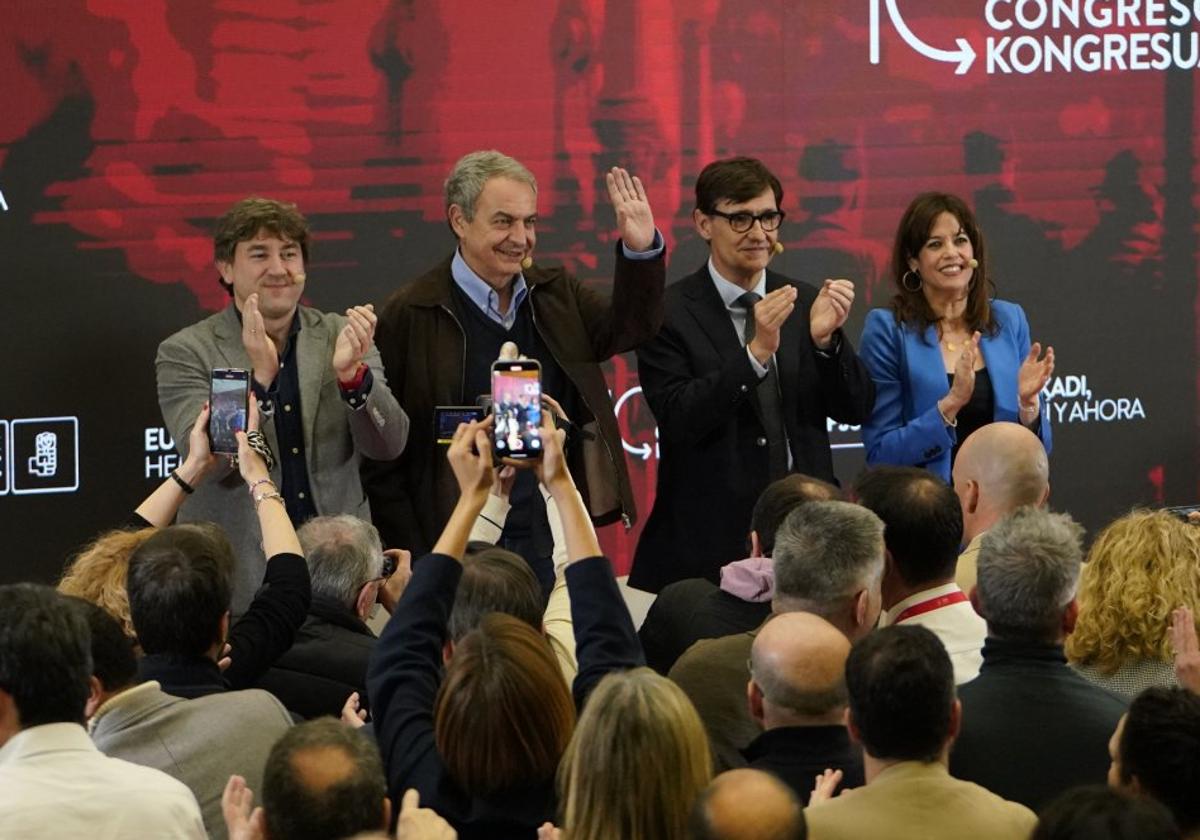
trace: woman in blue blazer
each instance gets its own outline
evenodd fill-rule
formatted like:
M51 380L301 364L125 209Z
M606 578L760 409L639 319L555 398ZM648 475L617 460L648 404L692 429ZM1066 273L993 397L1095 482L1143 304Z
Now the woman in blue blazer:
M924 193L912 201L902 218L894 242L891 270L898 288L890 308L869 311L859 353L876 386L874 410L862 430L869 465L884 463L925 467L949 482L952 461L960 443L975 429L994 421L1020 422L1037 434L1049 452L1052 444L1048 412L1040 393L1054 369L1053 349L1031 344L1026 316L1019 305L994 298L994 286L988 278L985 242L971 210L959 197L940 193Z

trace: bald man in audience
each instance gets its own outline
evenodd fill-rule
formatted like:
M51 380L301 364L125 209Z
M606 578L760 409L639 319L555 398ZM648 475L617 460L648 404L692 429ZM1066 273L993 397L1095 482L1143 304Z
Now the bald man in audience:
M741 768L719 774L697 800L692 817L691 840L796 840L805 836L801 806L791 790L772 774L755 769Z
M844 721L847 699L844 671L851 644L844 634L823 618L809 613L795 612L775 616L762 627L753 643L747 692L750 717L765 730L743 752L749 767L771 772L788 784L803 804L807 805L815 777L827 768L843 770L843 786L851 788L863 784L862 750L851 743Z
M998 422L985 425L970 435L962 444L952 469L952 484L962 506L964 548L957 563L956 582L963 592L969 594L977 583L977 560L984 533L1003 517L1022 506L1044 507L1050 494L1048 461L1044 446L1034 433L1017 423Z
M263 771L262 808L252 810L254 792L240 775L230 776L221 802L230 838L261 836L274 840L334 840L388 827L392 812L380 755L377 746L359 732L328 716L292 727L272 748Z

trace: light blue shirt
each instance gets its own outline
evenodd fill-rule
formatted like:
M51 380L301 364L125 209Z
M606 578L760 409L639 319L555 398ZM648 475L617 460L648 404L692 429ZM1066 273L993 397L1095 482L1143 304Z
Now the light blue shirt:
M451 267L452 276L456 284L463 292L487 317L509 331L515 323L516 315L519 307L528 294L528 286L522 273L518 273L513 281L511 302L507 312L502 314L498 309L499 297L498 292L481 278L471 269L462 256L460 250L456 250Z
M452 278L465 295L490 319L503 327L506 331L511 329L515 323L519 308L528 295L529 287L522 273L517 273L513 281L511 302L507 312L502 314L498 308L499 294L471 269L462 256L461 249L456 249L451 266ZM626 258L632 260L647 260L659 257L665 250L664 240L656 227L651 249L644 251L634 251L622 242L622 249Z

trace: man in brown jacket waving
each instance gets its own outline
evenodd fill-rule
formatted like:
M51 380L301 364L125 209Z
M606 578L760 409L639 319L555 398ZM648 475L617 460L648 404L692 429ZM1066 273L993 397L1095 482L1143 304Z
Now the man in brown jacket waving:
M390 387L414 422L408 446L398 460L365 467L374 518L387 545L404 547L418 554L428 551L457 499L456 486L434 437L434 410L436 406L472 405L490 391L490 368L504 342L513 341L523 354L542 363L543 392L556 398L573 424L567 455L593 520L599 525L619 520L632 523L635 511L613 406L599 363L653 337L661 323L665 273L664 246L640 180L617 167L605 175L619 234L611 300L585 286L564 269L534 265L532 254L536 243L537 187L533 174L518 161L494 150L468 154L457 162L445 183L446 218L458 241L455 251L436 267L394 293L382 310L377 337ZM512 508L501 544L527 557L546 586L552 579L550 538L541 497L529 472L521 472L512 491Z

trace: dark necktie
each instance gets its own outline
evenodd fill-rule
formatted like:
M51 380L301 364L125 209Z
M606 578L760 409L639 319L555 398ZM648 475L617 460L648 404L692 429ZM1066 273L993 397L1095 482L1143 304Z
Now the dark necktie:
M786 432L783 420L782 401L776 371L775 361L773 357L767 361L767 373L759 382L756 392L766 434L769 462L769 477L771 482L787 475L787 453ZM744 344L748 346L754 337L756 327L753 307L762 298L756 293L751 291L743 293L736 302L745 312Z

